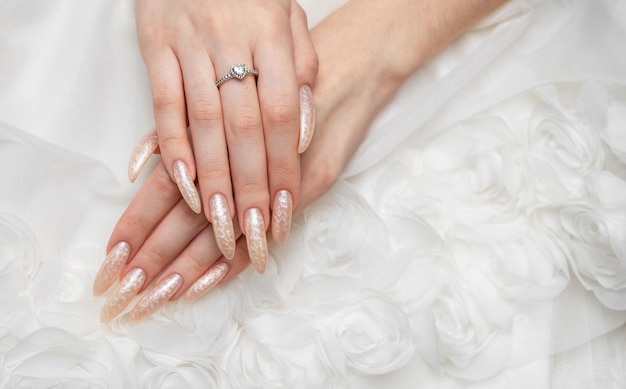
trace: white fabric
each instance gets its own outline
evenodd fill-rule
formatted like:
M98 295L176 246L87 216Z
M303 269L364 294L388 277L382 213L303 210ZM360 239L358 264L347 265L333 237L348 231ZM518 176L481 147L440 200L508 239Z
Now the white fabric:
M224 388L626 388L626 66L626 2L607 0L511 1L453 44L413 77L378 118L339 183L296 221L288 244L279 250L272 247L267 273L261 277L249 269L236 280L193 303L173 302L150 318L134 325L122 318L102 326L98 319L104 299L91 296L91 285L111 229L141 182L128 184L125 166L134 144L153 123L147 77L137 49L132 0L49 1L2 0L0 14L0 388L176 388L183 387ZM312 25L342 2L336 0L303 0Z

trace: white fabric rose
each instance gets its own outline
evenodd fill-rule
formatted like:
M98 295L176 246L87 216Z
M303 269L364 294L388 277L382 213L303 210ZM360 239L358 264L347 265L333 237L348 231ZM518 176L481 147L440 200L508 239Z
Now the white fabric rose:
M485 243L515 240L522 236L526 228L526 223L519 207L520 199L525 196L523 181L523 167L515 151L520 145L515 129L503 120L495 116L486 116L461 122L428 141L417 150L409 151L421 155L417 164L409 169L406 178L406 192L400 199L406 199L404 207L415 211L434 227L443 238L450 233L456 238ZM399 158L408 158L400 154Z
M361 298L339 312L335 316L331 321L331 330L333 335L334 345L337 349L327 350L328 353L340 353L348 366L365 375L374 375L385 374L400 369L411 359L415 350L411 330L405 313L392 301L382 295L370 290L363 290Z
M554 298L566 288L570 280L569 270L566 255L567 250L550 230L536 230L529 230L526 236L518 241L499 244L493 248L493 265L490 269L493 275L494 282L510 297L520 301L535 301L539 302Z
M304 211L305 228L305 246L302 254L310 258L306 272L328 274L344 273L349 270L358 272L362 261L374 258L384 257L388 252L388 238L380 217L375 214L368 203L344 181L339 181L326 195Z
M27 292L32 285L32 281L40 265L38 255L38 249L36 241L32 233L24 222L16 216L8 214L0 214L0 263L0 302L12 299L22 293Z
M40 266L37 243L31 232L22 220L13 215L7 214L0 214L0 313L0 355L8 347L35 329L33 317L31 292L33 281Z
M563 208L558 215L563 231L562 239L567 242L573 270L585 288L592 291L603 304L612 309L621 310L626 309L626 202L623 196L626 190L626 182L609 173L601 173L591 177L591 185L596 195L595 200L585 205L574 204Z
M139 387L144 388L174 389L183 388L211 388L218 389L222 388L226 389L231 387L227 382L225 374L208 355L191 360L181 360L162 354L155 353L144 350L143 357L150 367L146 367L139 383Z
M528 160L529 170L532 174L528 179L528 184L534 188L534 207L547 206L572 199L583 198L585 194L585 177L589 174L600 169L604 160L604 153L599 135L597 130L588 126L586 121L581 118L580 114L572 113L562 106L561 98L553 85L536 89L537 96L545 102L536 108L531 117L528 132Z
M286 355L281 355L277 350L268 348L267 346L251 337L241 336L225 363L230 379L230 386L240 388L290 388L307 387L303 384L306 367L293 364Z
M52 387L65 388L131 388L134 384L134 366L130 355L118 353L107 340L102 338L92 341L83 339L66 331L57 328L49 327L33 332L0 357L2 372L1 386L8 388L48 388Z
M474 380L485 379L493 376L502 370L509 362L511 351L510 329L511 325L511 306L502 300L500 292L479 272L468 274L464 284L452 284L443 291L427 311L417 313L412 319L417 335L418 349L423 357L436 368L452 376Z

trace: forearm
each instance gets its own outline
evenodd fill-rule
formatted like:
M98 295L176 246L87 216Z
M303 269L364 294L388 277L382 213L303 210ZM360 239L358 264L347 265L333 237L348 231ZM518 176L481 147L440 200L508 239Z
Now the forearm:
M322 21L310 32L319 58L319 71L314 90L317 106L318 124L311 150L303 164L303 192L305 197L313 193L312 199L318 197L340 174L362 140L370 123L406 80L418 69L449 43L506 0L351 0ZM309 166L316 166L310 171L306 171ZM309 164L308 158L316 160Z

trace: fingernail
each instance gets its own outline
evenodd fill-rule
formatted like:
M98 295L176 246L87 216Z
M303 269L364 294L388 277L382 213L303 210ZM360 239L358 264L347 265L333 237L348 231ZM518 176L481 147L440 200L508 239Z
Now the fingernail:
M101 322L108 322L122 312L135 295L136 296L139 291L142 287L146 279L146 274L141 268L134 268L122 279L117 289L107 300L102 309L100 318Z
M174 273L161 281L148 293L140 300L130 313L130 320L139 320L147 316L161 307L170 300L173 295L182 287L183 279L181 275Z
M132 152L128 168L128 176L131 183L133 183L149 159L158 147L158 137L157 137L156 128L148 132L139 142L135 147Z
M93 294L97 296L105 292L115 281L129 257L130 253L130 245L126 242L118 242L111 250L102 264L95 278L93 286Z
M291 224L293 203L292 200L292 196L290 192L286 190L281 190L276 193L272 210L272 223L271 228L272 236L276 244L280 246L285 242L289 234Z
M211 198L209 203L210 213L212 221L212 226L214 234L218 247L224 256L228 259L232 259L234 255L236 242L232 218L230 216L228 209L228 204L226 198L221 194L214 194Z
M246 211L244 216L246 236L249 257L253 266L258 273L264 273L267 261L268 253L264 222L262 212L257 208L251 208Z
M212 267L188 289L184 296L188 300L195 299L205 294L214 287L225 277L228 272L229 268L228 264L224 262L220 262Z
M185 163L178 159L174 164L174 179L185 201L194 212L198 214L201 212L201 204L199 195L195 185L191 179L189 171Z
M308 147L312 139L315 127L315 105L312 92L308 85L303 85L300 89L299 95L300 107L300 135L298 149L298 153L303 153Z

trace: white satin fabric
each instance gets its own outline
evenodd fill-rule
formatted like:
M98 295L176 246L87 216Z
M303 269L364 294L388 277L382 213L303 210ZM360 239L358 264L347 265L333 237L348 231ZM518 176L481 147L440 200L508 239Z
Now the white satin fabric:
M132 0L49 1L2 0L0 8L0 388L292 388L626 388L626 76L626 2L610 0L511 1L442 52L412 78L377 119L339 183L295 222L289 243L280 250L272 247L267 272L261 276L249 269L236 280L193 303L183 301L170 304L149 319L133 324L122 318L103 326L98 319L104 299L91 296L91 285L111 229L141 183L128 184L125 166L134 144L153 123L147 77L137 49ZM312 25L341 3L335 0L303 0Z

